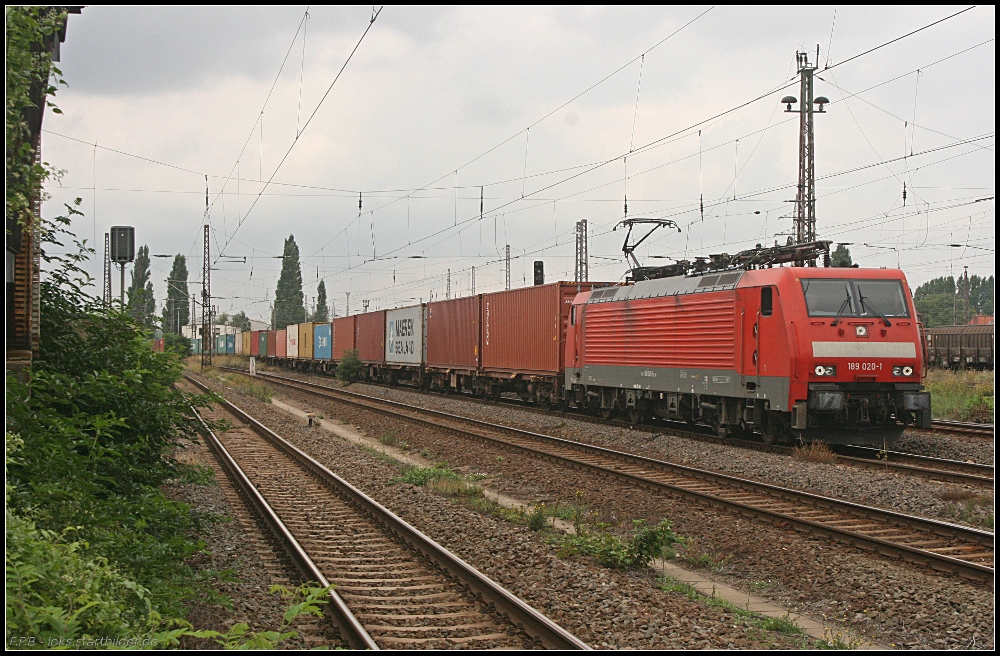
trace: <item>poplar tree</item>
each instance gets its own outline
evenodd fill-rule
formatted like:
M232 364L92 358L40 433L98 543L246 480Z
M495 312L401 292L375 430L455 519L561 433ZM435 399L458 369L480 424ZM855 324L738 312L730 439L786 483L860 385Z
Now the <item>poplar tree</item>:
M135 320L145 325L152 325L156 306L150 275L150 262L148 246L141 246L138 250L131 275L131 283L127 291L128 300L126 309Z
M284 246L281 272L276 289L274 311L274 322L276 331L284 329L289 325L302 322L305 314L301 269L299 259L299 250L292 235L284 241Z
M180 333L182 326L187 325L190 319L190 300L187 283L188 275L185 256L178 253L175 257L169 277L166 281L167 289L167 299L163 309L163 321L162 325L165 332Z
M329 322L329 309L327 305L327 296L325 282L321 280L319 283L317 290L316 308L312 318L312 322Z

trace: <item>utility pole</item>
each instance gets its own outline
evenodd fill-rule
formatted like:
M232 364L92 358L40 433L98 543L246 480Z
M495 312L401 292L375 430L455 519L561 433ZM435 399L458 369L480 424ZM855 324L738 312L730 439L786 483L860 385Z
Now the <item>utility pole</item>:
M202 353L201 364L202 368L212 365L212 356L213 338L212 331L210 273L211 268L210 251L210 228L207 222L204 227L202 308Z
M346 298L346 312L345 316L350 316L350 307L349 302L350 296L350 292L345 292Z
M447 271L446 300L451 298L451 272L449 268Z
M476 293L475 288L475 266L472 266L471 271L471 293L474 297Z
M362 304L363 302L363 309L366 314L368 311L370 300L368 299L363 299Z
M510 289L510 245L506 245L505 270L505 289L508 290Z
M110 233L105 233L105 242L103 267L104 271L103 292L103 300L106 306L110 307L112 298L111 275L110 238Z
M825 104L829 103L828 99L822 96L814 98L814 74L818 66L809 63L807 52L797 52L796 57L800 79L800 103L798 109L794 110L790 106L798 101L792 96L785 96L781 102L786 104L786 112L800 113L799 138L798 181L795 203L794 228L796 243L810 243L816 241L815 186L814 169L815 151L813 113L825 113ZM819 60L819 46L815 57ZM810 265L815 267L815 260L811 260ZM819 109L813 109L816 104Z
M970 307L969 302L969 296L970 288L968 272L968 266L964 266L964 283L963 288L964 301L963 318L963 324L967 324L969 320L969 311Z
M581 219L576 225L576 247L575 282L587 282L589 278L588 229L586 219Z

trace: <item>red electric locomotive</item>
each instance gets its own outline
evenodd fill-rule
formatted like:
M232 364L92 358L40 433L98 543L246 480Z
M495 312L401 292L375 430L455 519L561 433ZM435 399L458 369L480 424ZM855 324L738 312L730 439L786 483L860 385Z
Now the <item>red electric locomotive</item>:
M573 302L566 341L565 395L569 401L607 416L622 410L636 423L648 415L710 426L721 436L739 430L759 434L765 442L794 440L878 444L898 436L906 425L930 426L930 396L920 383L925 369L918 318L902 271L890 269L794 267L729 270L654 279L579 293Z

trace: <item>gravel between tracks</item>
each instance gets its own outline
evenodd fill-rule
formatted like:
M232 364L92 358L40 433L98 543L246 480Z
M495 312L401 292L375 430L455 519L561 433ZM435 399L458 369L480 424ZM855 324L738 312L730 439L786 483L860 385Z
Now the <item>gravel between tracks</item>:
M986 585L968 582L816 537L704 507L660 493L651 493L592 474L544 463L495 447L479 445L411 426L402 427L386 418L293 392L283 391L288 397L357 426L375 437L390 429L417 450L428 449L432 457L447 460L454 466L490 474L491 486L519 499L569 504L580 489L588 507L616 525L640 518L653 522L665 517L672 519L677 532L693 538L685 556L692 562L709 566L720 579L811 615L840 621L867 634L872 641L903 646L954 647L993 645L993 593ZM583 601L577 589L565 588L574 601L551 599L544 591L553 586L525 580L524 557L508 556L511 542L530 545L534 565L544 555L540 572L550 572L554 561L573 569L580 564L553 560L549 549L524 529L494 522L490 527L471 531L473 542L453 541L457 527L486 521L418 489L409 505L399 486L380 487L376 476L369 491L411 521L557 619L576 610L584 627L601 614L584 604L578 611L571 605ZM309 435L302 443L321 459L336 459L346 448L261 404L244 398L293 435ZM649 626L622 635L611 628L604 640L593 640L590 629L576 628L572 614L563 624L587 641L624 646L649 647L661 645L691 647L700 643L675 642L669 634L662 644L632 637L635 633L645 636ZM518 412L514 409L477 406L494 420L509 421L499 413ZM599 573L621 580L622 574L591 568L592 578L600 581ZM517 575L510 572L496 560L522 563ZM355 476L368 477L375 468L373 463ZM407 393L372 387L386 395ZM531 414L533 422L552 420ZM641 618L642 603L631 612ZM727 646L713 639L705 645ZM643 577L625 577L634 584Z
M907 431L899 442L892 447L895 450L933 457L974 462L991 465L995 464L995 448L994 441L984 438L953 434Z
M458 398L448 398L371 385L354 384L352 391L511 426L632 453L878 507L992 530L994 507L992 494L980 487L940 482L892 472L882 472L872 469L795 460L783 455L709 443L661 433L657 434L526 411L508 406L485 405ZM950 458L992 463L992 447L987 460L976 459L986 454L980 444L961 441L952 446ZM946 448L940 437L916 435L908 438L928 450L934 445L940 450ZM899 450L910 450L905 442Z

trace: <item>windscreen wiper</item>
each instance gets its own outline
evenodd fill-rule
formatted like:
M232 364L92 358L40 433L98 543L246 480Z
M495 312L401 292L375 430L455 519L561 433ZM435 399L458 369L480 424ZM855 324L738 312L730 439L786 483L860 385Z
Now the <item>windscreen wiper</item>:
M866 299L868 302L868 306L884 323L886 327L892 326L890 322L882 312L868 299L863 295L861 295L860 301L862 312L865 312L865 307Z
M850 304L850 297L848 296L842 304L830 325L833 326L837 326L841 318L845 311L849 308Z

